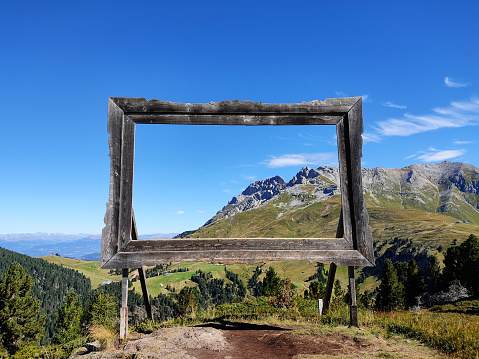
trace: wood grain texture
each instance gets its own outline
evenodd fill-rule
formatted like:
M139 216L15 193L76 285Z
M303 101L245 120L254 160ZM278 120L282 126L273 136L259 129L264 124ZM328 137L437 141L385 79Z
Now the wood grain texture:
M128 115L139 114L161 114L212 115L248 114L263 115L273 115L277 114L283 116L298 114L342 116L350 110L360 97L333 98L329 98L323 101L317 100L308 102L285 104L276 103L272 104L259 102L245 101L227 101L204 103L177 103L152 99L149 101L144 98L123 98L113 97L109 98Z
M128 307L122 307L120 308L119 337L120 341L126 341L128 338Z
M175 251L211 251L234 250L240 251L247 250L255 250L259 251L268 250L273 250L277 251L286 250L301 250L305 251L312 250L351 250L354 248L341 238L327 238L323 239L319 238L220 238L214 238L196 239L162 239L131 241L123 251L129 253L147 251L160 251L164 252Z
M120 191L121 154L122 132L122 124L124 116L123 111L110 99L108 103L108 121L107 130L110 135L108 140L110 161L110 176L109 199L107 206L106 213L104 218L105 226L102 231L101 258L101 264L104 265L111 257L117 253L118 249L118 230Z
M323 313L326 314L328 312L331 300L333 289L335 277L337 266L333 261L330 265L328 273L328 277L327 281L323 304Z
M171 262L205 262L229 264L238 263L245 263L249 264L260 263L268 261L304 261L328 263L334 262L340 265L371 266L370 262L361 255L358 251L352 250L240 250L212 250L208 251L202 250L188 250L186 251L166 251L118 252L103 268L109 269L129 267L130 268L137 268L141 265L153 266L159 264L165 264Z
M225 114L221 115L205 114L162 114L164 113L150 114L129 114L128 117L137 124L170 124L193 125L240 125L251 126L280 125L335 125L343 116L321 115L289 114Z
M352 231L356 232L353 235L355 248L362 253L373 265L375 261L372 243L372 232L369 223L369 217L366 208L363 196L361 162L363 141L362 134L364 131L362 113L362 101L358 101L351 109L346 116L349 136L349 152L350 160L348 172L349 172L350 201L352 202L351 211L352 219Z
M338 154L341 200L341 218L343 237L347 242L353 245L352 223L350 198L351 192L349 183L350 183L348 173L348 165L350 161L349 150L349 136L346 125L347 119L341 119L336 126L337 132Z
M126 118L125 118L123 122L122 138L120 184L120 197L119 220L118 249L121 250L128 244L131 238L132 212L133 181L134 159L135 124L134 122Z
M354 266L348 266L349 291L350 295L350 326L353 327L357 327L359 326L358 321L358 315L356 297L356 287L354 273Z
M129 272L127 268L123 268L122 273L121 292L122 292L120 312L120 340L126 340L128 336L128 305L127 307L128 299L128 272Z

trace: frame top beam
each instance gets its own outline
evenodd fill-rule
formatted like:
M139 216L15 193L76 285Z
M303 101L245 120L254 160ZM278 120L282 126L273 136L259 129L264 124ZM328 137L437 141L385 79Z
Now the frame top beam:
M143 98L109 98L132 121L139 124L178 124L211 125L245 125L249 126L264 125L335 125L354 104L361 100L360 96L350 98L330 98L323 101L317 100L309 102L282 104L272 104L248 101L227 101L204 103L176 103L168 101L150 100Z

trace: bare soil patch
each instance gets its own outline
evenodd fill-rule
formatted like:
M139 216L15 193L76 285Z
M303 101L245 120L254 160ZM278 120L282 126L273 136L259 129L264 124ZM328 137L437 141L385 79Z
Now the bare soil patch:
M437 358L444 355L411 341L399 338L386 340L379 338L360 330L337 329L324 333L317 331L311 326L302 330L296 328L242 323L224 322L220 324L213 323L194 327L179 327L162 329L150 334L136 334L131 336L127 343L99 352L83 353L70 358L162 358L171 359L175 358L194 359L229 359L274 358L281 359L294 358L298 359L351 358Z

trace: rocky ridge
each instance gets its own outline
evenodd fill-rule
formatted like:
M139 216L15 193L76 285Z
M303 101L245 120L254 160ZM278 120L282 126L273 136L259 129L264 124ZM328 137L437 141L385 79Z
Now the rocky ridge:
M364 197L368 205L379 207L390 207L408 209L418 209L429 212L446 212L451 216L464 221L471 221L479 224L479 168L465 163L444 161L436 164L415 164L402 168L394 169L378 167L362 169L362 178ZM239 195L235 197L212 218L204 225L206 226L222 219L231 217L241 212L261 207L270 203L289 211L307 206L317 202L325 200L340 193L339 184L339 171L337 167L324 166L316 169L304 167L287 183L282 177L277 176L255 182L251 184Z

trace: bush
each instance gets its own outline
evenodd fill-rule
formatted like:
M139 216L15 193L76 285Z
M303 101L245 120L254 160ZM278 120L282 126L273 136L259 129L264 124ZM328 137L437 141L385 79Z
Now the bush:
M269 299L269 303L274 307L284 310L289 310L298 311L296 304L293 298L295 291L292 287L291 280L286 278L282 283L278 290L277 294Z

